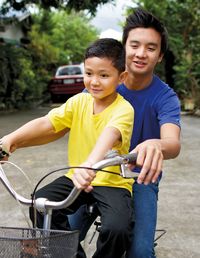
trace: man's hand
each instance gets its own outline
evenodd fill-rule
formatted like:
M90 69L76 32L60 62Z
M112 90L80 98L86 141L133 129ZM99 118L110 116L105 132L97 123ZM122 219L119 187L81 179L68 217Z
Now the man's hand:
M140 144L134 149L133 148L132 152L137 153L137 159L136 164L141 167L141 170L138 177L137 181L139 184L143 183L146 185L150 183L155 183L159 176L161 172L164 158L162 153L160 140L154 139L150 140L147 140ZM133 167L134 166L130 167L133 168Z
M93 190L93 187L90 185L93 180L94 179L96 175L94 171L90 169L75 169L72 179L72 180L74 184L77 188L78 189L82 189L86 192L89 192ZM80 167L91 167L91 163L85 162L80 165Z
M136 164L142 167L140 173L138 177L138 183L142 183L147 184L156 182L162 170L163 162L164 159L172 159L178 156L181 148L180 139L180 127L174 124L168 123L162 125L160 131L160 139L150 139L145 141L137 146L132 152L136 152L138 155Z

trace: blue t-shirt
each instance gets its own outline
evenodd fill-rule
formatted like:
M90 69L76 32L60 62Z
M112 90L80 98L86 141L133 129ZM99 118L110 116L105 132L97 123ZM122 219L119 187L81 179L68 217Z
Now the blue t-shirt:
M130 150L132 150L140 143L148 139L160 139L160 126L166 123L172 123L180 126L180 102L174 90L162 81L154 74L152 81L150 85L144 89L140 90L129 90L124 84L118 85L117 91L134 107L135 113L134 127L131 141Z

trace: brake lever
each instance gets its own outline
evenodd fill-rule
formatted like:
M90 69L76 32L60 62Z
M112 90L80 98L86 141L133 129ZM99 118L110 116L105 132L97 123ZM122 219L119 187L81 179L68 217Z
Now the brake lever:
M121 174L120 175L124 178L137 178L139 173L131 171L128 166L128 162L130 162L131 161L135 163L137 158L137 154L135 153L136 154L131 153L133 154L128 153L130 154L122 155L125 159L126 159L124 163L120 165ZM107 153L105 158L113 158L117 156L118 156L118 152L116 150L112 150Z
M124 178L137 178L139 173L131 171L127 165L126 162L125 164L121 164L120 166L121 170L121 176Z

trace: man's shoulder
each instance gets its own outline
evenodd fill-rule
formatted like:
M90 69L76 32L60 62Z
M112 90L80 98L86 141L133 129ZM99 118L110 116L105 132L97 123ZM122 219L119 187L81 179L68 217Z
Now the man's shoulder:
M171 95L177 96L177 95L173 88L172 88L166 83L158 77L159 76L154 75L154 80L153 78L154 84L153 82L155 89L156 87L156 90L152 89L155 91L155 96L158 95L156 96L162 95L166 97L173 96Z
M170 99L173 97L173 99L177 99L178 101L178 97L175 91L166 83L157 76L154 75L151 85L145 90L144 91L144 98L148 99L151 102L155 104L156 103L161 103Z
M171 88L173 87L171 87L159 77L156 75L153 76L153 80L152 82L153 86L158 87L156 88L160 88L160 90L162 90L175 91Z

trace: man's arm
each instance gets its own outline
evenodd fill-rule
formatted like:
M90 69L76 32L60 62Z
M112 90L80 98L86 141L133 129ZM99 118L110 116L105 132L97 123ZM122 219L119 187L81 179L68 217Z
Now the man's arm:
M5 146L6 150L12 153L14 151L18 148L45 144L55 140L65 135L65 133L69 131L69 129L68 128L57 133L55 131L48 117L49 116L43 116L43 117L35 119L29 122L22 126L18 129L11 133L5 136L1 139L4 146Z
M108 127L104 129L102 133L98 139L96 144L94 148L90 154L87 160L82 164L80 165L83 166L92 167L92 165L101 160L104 158L106 153L114 147L117 142L121 140L121 134L119 130L113 127ZM87 192L90 192L93 188L90 184L95 177L95 172L91 170L81 169L76 169L73 175L72 179L75 186L79 189L83 189Z
M132 152L138 153L137 161L137 165L142 167L137 182L140 183L148 184L151 182L156 182L161 172L164 159L172 159L178 156L181 147L180 142L180 129L178 125L167 123L161 126L161 139L153 139L147 140L137 146Z

